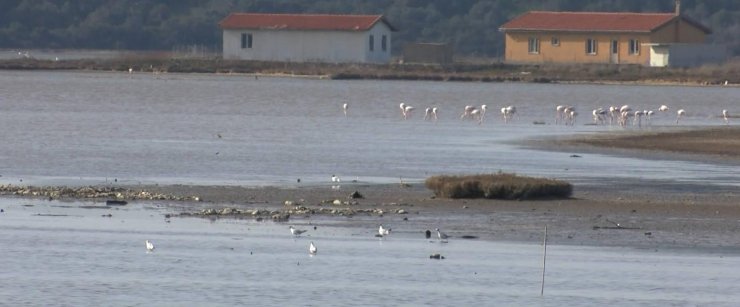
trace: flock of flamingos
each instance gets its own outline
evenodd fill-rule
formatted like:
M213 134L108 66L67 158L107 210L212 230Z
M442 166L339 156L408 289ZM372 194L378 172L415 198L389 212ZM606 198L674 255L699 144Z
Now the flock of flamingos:
M644 118L645 125L651 125L651 118L657 112L665 113L671 109L667 106L662 104L656 111L652 110L634 110L630 105L624 105L620 107L611 106L607 109L601 107L593 110L592 109L593 123L597 125L605 125L608 120L609 125L617 124L623 127L627 127L630 123L634 126L642 127ZM574 106L566 105L557 105L555 108L555 124L574 125L578 114ZM471 105L465 106L460 118L462 121L467 119L477 121L479 125L483 123L488 106L484 104L479 107ZM514 116L518 116L516 106L509 105L500 109L501 116L505 124L514 118ZM412 113L416 108L401 102L399 106L402 118L406 120L410 118ZM436 121L438 118L438 107L426 107L424 120ZM676 124L679 124L680 119L686 115L685 109L680 109L676 111ZM724 123L728 125L730 116L728 110L724 109L721 112ZM344 116L348 117L348 102L342 105Z

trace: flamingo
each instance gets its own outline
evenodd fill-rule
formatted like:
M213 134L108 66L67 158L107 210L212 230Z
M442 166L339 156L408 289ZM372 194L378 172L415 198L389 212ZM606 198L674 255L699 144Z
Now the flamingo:
M658 111L665 112L669 110L669 107L665 105L661 105L658 109Z
M415 107L408 105L406 106L405 106L403 115L405 120L409 118L411 115L411 110L412 112L415 108Z
M557 125L560 121L564 120L563 115L564 109L568 106L561 105L557 105L556 108L556 117L555 124Z
M147 252L151 252L154 251L155 247L154 247L153 243L148 240L145 240L145 244Z
M603 124L604 122L605 115L607 114L607 111L602 108L597 108L592 111L593 119L595 124L600 125L598 124Z
M461 120L466 118L470 117L472 112L476 109L476 107L471 105L467 105L464 107L464 111L462 114L460 118Z
M614 119L619 117L620 113L618 108L615 106L610 106L609 109L610 121L610 125L613 125Z
M348 113L348 103L344 103L342 107L343 109L344 116L346 117L348 116L347 111Z
M131 66L128 70L128 73L131 74L133 73L133 69Z
M641 127L642 119L643 114L644 116L644 112L642 111L635 111L634 114L633 127L637 122L638 127Z
M438 108L437 107L433 107L432 110L432 117L435 122L436 122L438 118L437 115Z
M381 236L385 236L390 234L391 230L391 228L385 228L381 225L380 224L378 231L378 232Z
M308 230L301 230L297 229L292 226L289 227L289 228L292 235L297 236L299 236L307 231Z
M654 114L654 111L652 110L645 110L644 112L646 115L646 124L651 126L651 118Z
M481 112L479 109L475 109L471 111L469 115L473 120L477 119L479 124L481 124L482 120L481 119Z
M429 107L428 106L425 110L425 114L424 119L425 121L431 119L432 117L432 109Z
M309 253L312 255L316 255L317 253L317 248L312 241L311 243L310 241L309 249Z
M399 105L399 109L400 107L402 117L405 119L406 115L405 114L406 104L404 103L400 103Z
M518 116L517 113L516 107L511 105L508 106L503 108L502 107L501 111L503 115L505 123L506 123L516 115Z
M684 116L685 116L686 112L684 109L679 109L677 112L676 124L680 123L679 122L679 119Z
M723 118L725 122L725 124L729 125L729 112L725 109L723 109L722 112Z

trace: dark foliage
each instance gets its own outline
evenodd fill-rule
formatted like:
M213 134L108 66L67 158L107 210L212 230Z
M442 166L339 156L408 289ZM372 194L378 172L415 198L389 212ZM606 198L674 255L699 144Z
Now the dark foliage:
M169 50L178 46L199 45L214 49L221 49L221 33L217 23L231 12L320 13L342 13L385 14L390 22L401 30L395 34L393 48L396 53L405 42L451 42L457 54L472 56L501 56L503 49L503 39L497 28L508 20L528 10L601 11L673 12L674 0L519 0L349 0L213 0L205 1L183 0L83 0L2 0L0 4L0 48L81 48L147 50ZM683 13L713 29L712 42L726 44L734 55L740 54L740 0L683 0Z
M486 174L466 176L436 176L428 178L425 182L426 187L434 191L435 195L439 197L450 198L480 198L514 200L539 199L568 198L572 195L572 184L558 180L520 176L513 174L499 173L497 174Z

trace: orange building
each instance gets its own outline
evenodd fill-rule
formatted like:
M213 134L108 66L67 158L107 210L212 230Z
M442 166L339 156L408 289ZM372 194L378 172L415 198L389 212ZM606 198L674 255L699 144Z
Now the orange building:
M517 17L501 26L499 30L505 33L505 62L520 64L545 63L586 63L651 65L651 47L675 44L703 44L711 30L697 22L680 15L677 7L676 13L620 13L598 12L558 12L532 11Z

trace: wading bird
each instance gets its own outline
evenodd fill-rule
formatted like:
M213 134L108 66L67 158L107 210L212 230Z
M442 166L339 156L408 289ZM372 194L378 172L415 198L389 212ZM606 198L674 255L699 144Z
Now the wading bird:
M729 114L727 110L725 109L721 111L723 112L722 113L725 124L728 124L729 126Z
M380 224L378 231L378 232L381 236L385 236L390 234L391 230L391 228L385 228L381 225Z
M316 255L317 253L317 248L312 241L311 243L310 241L309 249L309 253L312 255Z
M148 240L145 240L145 244L147 252L151 252L154 251L155 247L154 247L153 243Z
M681 117L685 116L686 112L684 109L679 109L677 112L676 124L678 124Z
M344 103L342 107L343 109L344 116L347 117L348 115L348 103Z
M442 232L441 232L439 228L434 229L437 231L438 237L440 240L445 241L450 237L446 234Z
M296 229L292 226L289 227L289 228L292 235L297 236L299 236L307 231L308 230L302 230Z

